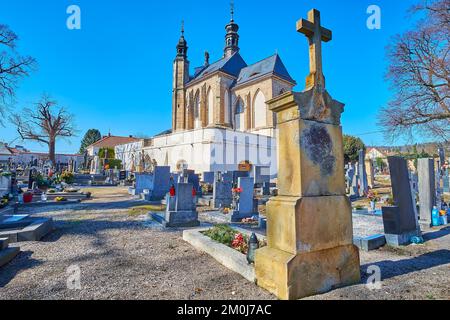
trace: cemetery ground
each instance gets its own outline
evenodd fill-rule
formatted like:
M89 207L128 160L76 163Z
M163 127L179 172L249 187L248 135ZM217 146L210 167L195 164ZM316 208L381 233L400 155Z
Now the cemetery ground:
M125 188L91 188L93 199L79 204L61 207L50 207L29 208L20 212L53 217L55 222L56 230L45 237L42 242L20 242L21 252L15 259L0 269L0 299L228 299L273 299L277 298L223 266L207 254L200 252L182 240L182 229L164 231L148 224L148 211L159 209L129 197ZM425 232L425 244L395 249L387 247L369 252L360 251L362 280L360 284L335 290L309 299L450 299L450 229L446 227ZM381 217L356 215L353 222L355 235L379 233L383 229ZM370 290L366 285L368 267L374 265L380 267L382 280L381 289ZM67 267L78 265L81 271L81 290L71 290L67 288Z

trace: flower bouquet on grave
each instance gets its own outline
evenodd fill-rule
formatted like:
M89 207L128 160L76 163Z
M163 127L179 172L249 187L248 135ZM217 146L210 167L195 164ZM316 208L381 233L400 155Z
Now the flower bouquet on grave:
M376 202L379 201L379 197L377 193L371 189L370 188L367 194L367 198L370 202L370 209L371 211L375 211L376 209Z
M242 188L236 187L237 188L232 188L232 209L236 210L239 202L240 196L240 195L242 192L243 191Z
M246 254L248 250L248 246L246 237L241 233L237 233L234 238L231 244L232 248L233 248L244 254Z
M60 197L56 197L55 200L57 202L63 202L67 201L67 198L59 196Z

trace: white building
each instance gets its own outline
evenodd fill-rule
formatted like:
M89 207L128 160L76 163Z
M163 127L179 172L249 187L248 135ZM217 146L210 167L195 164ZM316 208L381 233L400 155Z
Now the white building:
M141 162L150 163L155 160L158 165L170 166L172 171L179 171L183 165L200 173L207 171L218 171L237 170L239 164L248 161L254 165L267 165L271 167L271 173L274 177L277 171L276 150L275 138L267 136L248 133L221 128L203 128L163 135L133 143L118 146L115 148L116 158L121 159L125 170L131 170L138 167Z

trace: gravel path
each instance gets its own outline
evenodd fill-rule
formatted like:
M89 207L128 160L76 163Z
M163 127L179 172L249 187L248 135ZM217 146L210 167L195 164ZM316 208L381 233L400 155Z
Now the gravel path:
M141 204L129 198L122 189L97 189L93 200L69 207L51 207L47 213L44 208L27 209L29 213L51 216L55 219L57 229L41 242L20 243L22 252L9 264L0 269L0 299L216 299L275 299L272 295L224 267L208 255L198 251L182 240L180 230L164 231L149 227L144 222L147 216L131 214L127 208ZM382 289L371 291L363 284L335 290L324 295L313 297L313 299L449 299L450 277L450 229L429 234L430 241L423 245L400 250L384 249L369 253L361 253L361 270L365 272L368 266L374 264L382 268L383 284ZM77 265L81 272L81 290L67 290L68 269ZM365 217L361 223L369 223ZM356 229L361 222L356 222Z

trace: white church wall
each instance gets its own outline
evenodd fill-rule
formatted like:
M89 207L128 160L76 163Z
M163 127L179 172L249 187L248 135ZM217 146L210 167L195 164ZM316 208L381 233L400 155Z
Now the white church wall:
M270 165L272 176L275 176L277 171L276 144L275 139L271 137L236 131L227 129L211 128L203 128L205 129L191 130L154 138L152 146L143 148L144 152L157 161L158 165L169 165L172 171L176 171L178 162L183 160L188 163L189 168L195 170L198 174L207 171L216 171L237 170L238 164L242 161L248 160L254 165ZM131 153L139 152L135 146L128 146L127 151L122 152L125 166L128 170L132 167L128 163L132 158Z

